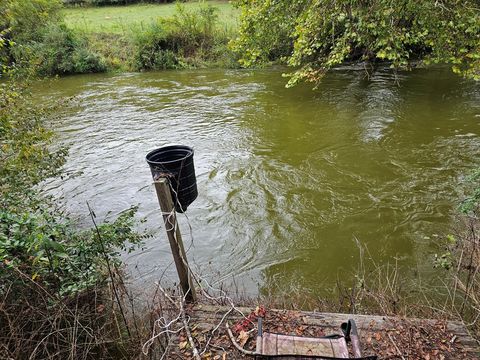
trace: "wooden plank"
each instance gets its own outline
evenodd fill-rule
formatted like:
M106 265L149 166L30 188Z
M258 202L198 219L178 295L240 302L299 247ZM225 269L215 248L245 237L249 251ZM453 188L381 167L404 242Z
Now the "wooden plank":
M335 313L325 313L301 311L291 311L297 315L303 325L322 327L328 333L339 333L341 323L350 319L354 319L362 336L362 330L366 330L375 332L392 329L400 324L406 327L410 325L417 326L435 326L439 320L429 319L407 318L393 317L373 315L358 315ZM469 334L464 324L458 321L446 321L446 330L456 336L456 342L462 345L466 352L470 353L472 359L477 358L480 353L480 348L478 343ZM204 326L210 326L207 324L217 324L230 307L224 306L200 305L195 307L193 315L193 321L197 321ZM241 315L236 312L232 312L228 319L235 321L241 319ZM238 307L246 316L254 309L246 307ZM273 309L268 309L269 312L283 313L287 310Z
M268 333L267 332L263 334L262 341L262 355L293 355L324 356L348 358L348 350L344 338L336 339L327 339L306 337L302 337Z
M268 355L276 355L278 354L277 337L275 334L264 333L264 335L262 338L262 348L263 354Z

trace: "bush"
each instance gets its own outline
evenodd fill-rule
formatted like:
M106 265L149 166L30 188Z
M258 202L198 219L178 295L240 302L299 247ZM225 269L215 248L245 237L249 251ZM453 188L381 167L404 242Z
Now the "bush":
M2 10L2 22L0 23L3 29L9 29L11 37L17 43L22 44L31 41L41 41L45 26L51 23L57 23L61 20L60 11L62 3L58 0L11 0L3 2Z
M105 71L106 67L102 58L88 49L86 40L73 33L62 21L59 11L61 5L60 1L40 0L13 0L6 3L2 9L5 14L4 21L0 25L3 29L3 41L8 40L9 46L3 46L1 57L25 69L32 69L42 75L48 75L99 72Z
M135 39L135 46L136 48L134 62L134 67L139 70L145 70L176 69L184 67L176 53L172 50L168 41L168 35L161 21L157 23L153 24L145 31L137 35Z
M228 38L224 32L219 31L217 24L218 15L217 8L210 6L204 6L197 10L187 10L184 6L178 5L177 12L172 18L160 19L155 23L150 25L146 30L138 34L135 39L136 53L134 61L134 67L139 70L150 69L175 69L180 68L203 61L214 61L228 52L227 46Z
M13 53L18 62L24 67L32 66L41 76L81 73L104 72L106 69L103 59L98 55L88 50L83 39L78 38L74 33L63 24L50 23L44 30L40 41L31 41L18 47Z

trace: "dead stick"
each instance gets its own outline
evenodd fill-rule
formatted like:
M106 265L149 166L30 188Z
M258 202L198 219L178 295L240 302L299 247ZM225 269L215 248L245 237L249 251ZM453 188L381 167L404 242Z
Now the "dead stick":
M196 360L201 360L201 358L193 340L188 323L186 319L185 311L183 305L183 298L180 299L179 304L181 305L177 305L175 302L159 284L158 288L171 303L178 308L179 308L182 321L185 331L191 347L192 349L193 355Z
M397 351L398 355L404 360L405 360L405 358L402 353L399 349L398 347L391 336L390 333L387 332L387 334L391 342Z
M246 350L237 343L231 331L227 320L226 325L227 332L233 345L241 352L247 355L253 356L260 355L253 351Z
M191 347L192 349L193 355L196 360L201 360L201 358L193 340L192 333L191 335L190 329L187 322L183 305L183 300L182 298L179 302L180 306L181 316L185 331Z

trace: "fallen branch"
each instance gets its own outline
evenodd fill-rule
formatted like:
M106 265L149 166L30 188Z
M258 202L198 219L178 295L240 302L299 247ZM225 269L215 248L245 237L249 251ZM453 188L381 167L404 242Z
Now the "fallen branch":
M179 301L181 316L182 320L185 331L191 347L192 349L193 355L196 360L201 360L201 358L198 351L196 347L187 322L183 305L183 298Z
M157 288L164 294L165 298L169 300L172 304L180 310L180 314L182 321L190 346L192 349L193 355L196 360L201 360L198 350L195 345L190 329L188 325L188 322L186 318L185 311L183 306L184 298L180 298L179 303L179 305L173 300L161 286Z
M232 343L236 348L238 350L244 354L252 356L254 356L258 355L256 352L247 350L242 347L237 343L229 326L228 321L226 323L226 329Z
M395 348L398 354L402 359L403 360L405 360L405 358L402 353L399 349L397 345L394 341L391 335L387 331L387 334L391 342Z

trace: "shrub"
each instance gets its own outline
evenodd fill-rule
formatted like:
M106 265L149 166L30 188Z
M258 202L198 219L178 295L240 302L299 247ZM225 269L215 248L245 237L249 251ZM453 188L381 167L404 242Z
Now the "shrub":
M217 8L210 6L204 6L197 10L188 10L183 6L177 4L177 12L173 17L166 19L160 19L155 23L151 24L146 30L136 35L135 41L136 51L134 63L134 67L139 70L148 69L175 69L203 61L215 61L217 57L221 57L228 51L227 47L228 39L225 33L219 30L217 24Z
M137 35L135 39L135 46L136 48L134 62L134 67L139 70L177 69L183 67L177 55L170 47L168 40L168 35L162 22L158 22L149 26L147 30Z
M183 53L186 57L191 56L200 51L202 52L207 51L213 46L215 37L214 33L216 29L216 22L218 18L217 8L210 6L201 7L198 11L189 11L183 6L177 5L177 13L171 18L163 20L168 30L167 40L172 50Z
M35 42L30 42L20 47L19 50L14 52L16 57L26 66L32 66L37 70L39 75L59 75L81 73L102 72L107 69L102 58L88 49L85 44L85 40L79 38L69 29L63 24L50 24L43 32L41 41Z
M58 0L10 0L1 9L5 16L0 26L3 28L2 41L8 40L9 46L3 46L1 57L25 69L32 68L41 75L70 74L74 73L97 72L105 71L106 67L102 58L88 49L86 40L75 34L63 24L59 11L61 4Z
M33 67L41 76L81 73L102 72L106 70L105 64L102 58L88 49L85 44L85 40L78 37L69 29L63 24L50 23L42 33L41 40L28 42L17 47L13 51L14 57L22 67Z
M19 43L24 43L30 41L41 41L44 27L51 23L56 23L61 20L60 11L62 3L58 0L10 0L3 3L2 10L2 22L0 23L3 29L9 29L13 40Z

